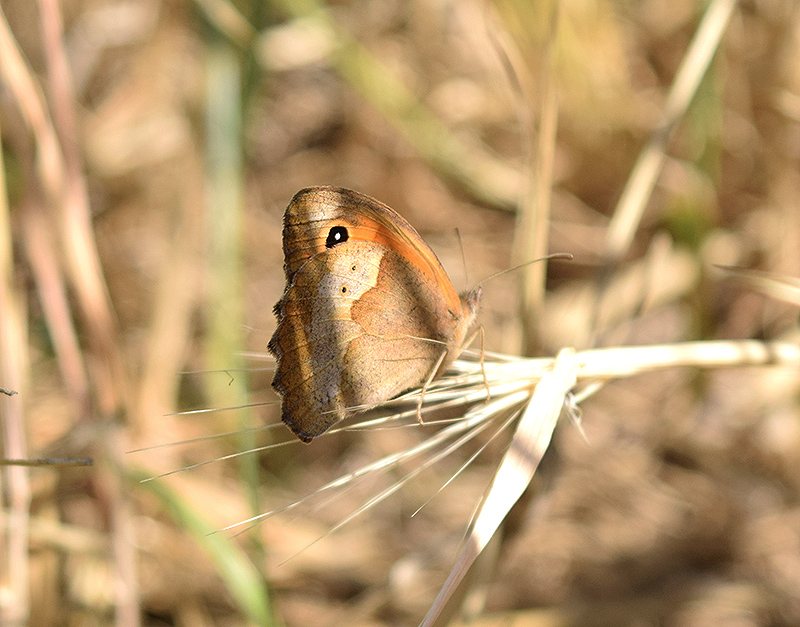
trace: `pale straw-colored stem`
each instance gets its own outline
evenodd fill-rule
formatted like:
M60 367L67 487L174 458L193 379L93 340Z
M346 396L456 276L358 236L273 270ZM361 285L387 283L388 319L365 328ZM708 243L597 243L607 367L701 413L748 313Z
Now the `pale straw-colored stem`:
M629 248L666 158L666 146L676 126L686 111L700 84L717 50L736 4L736 0L714 0L708 8L676 75L665 104L661 122L640 154L616 207L607 232L606 245L606 256L612 260L622 257Z

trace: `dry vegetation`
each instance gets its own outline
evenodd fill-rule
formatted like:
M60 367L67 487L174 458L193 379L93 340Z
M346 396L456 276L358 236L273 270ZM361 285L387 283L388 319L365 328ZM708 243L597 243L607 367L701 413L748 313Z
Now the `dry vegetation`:
M280 216L294 192L307 185L339 184L373 195L400 211L434 248L458 286L548 251L570 251L575 260L550 263L544 299L536 271L507 274L485 285L481 317L488 351L553 355L562 349L750 339L797 347L800 256L800 6L795 0L590 2L344 0L332 2L190 0L1 0L0 119L5 190L0 195L0 387L20 393L0 396L3 458L94 458L94 467L1 467L0 623L4 625L415 625L422 619L450 571L467 524L509 442L498 437L440 494L435 493L480 445L472 444L414 477L399 492L325 537L327 532L419 461L397 467L322 504L279 513L240 536L207 533L296 500L323 484L384 454L405 450L436 432L436 427L343 433L200 466L143 484L140 479L288 438L286 429L246 430L278 420L267 362L259 359L275 326L271 309L283 289ZM604 353L597 363L608 369L608 384L582 404L584 433L563 419L534 489L509 516L502 539L474 569L465 606L480 609L475 625L787 627L800 624L800 418L798 365L768 366L749 352L722 368L697 359L616 380L619 353ZM707 7L733 8L686 112L672 89ZM656 177L631 206L618 201L649 144ZM130 453L138 449L228 432L224 437ZM175 415L190 409L244 405L250 409ZM771 273L731 275L718 264ZM463 269L456 226L467 258Z

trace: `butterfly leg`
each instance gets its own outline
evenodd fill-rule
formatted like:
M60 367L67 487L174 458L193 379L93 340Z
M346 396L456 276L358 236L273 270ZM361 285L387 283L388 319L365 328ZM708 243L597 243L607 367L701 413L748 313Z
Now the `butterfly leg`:
M485 402L486 404L491 398L491 391L485 369L485 335L484 328L482 325L478 327L478 332L480 335L480 343L481 347L480 358L480 363L482 376L487 395Z
M485 369L485 333L484 328L481 324L463 344L464 349L470 345L474 341L477 336L480 336L480 356L479 361L481 368L481 372L484 386L486 390L486 398L484 403L488 402L491 398L491 391Z
M447 354L447 349L445 348L440 355L431 371L431 373L426 380L421 389L420 396L417 405L417 419L420 425L425 425L422 416L422 406L425 394L427 389L433 380L437 373Z

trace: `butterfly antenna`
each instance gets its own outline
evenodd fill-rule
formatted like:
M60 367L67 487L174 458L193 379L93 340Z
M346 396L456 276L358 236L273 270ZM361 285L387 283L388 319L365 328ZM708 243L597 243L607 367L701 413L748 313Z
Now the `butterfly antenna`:
M464 283L465 289L469 282L468 272L465 253L465 249L463 244L463 240L460 231L460 230L457 226L454 230L457 239L462 260L462 267L464 279Z
M529 265L543 261L558 259L572 260L575 257L570 253L554 253L549 255L528 261L522 263L499 271L485 278L474 286L473 290L498 277L507 273L518 270Z

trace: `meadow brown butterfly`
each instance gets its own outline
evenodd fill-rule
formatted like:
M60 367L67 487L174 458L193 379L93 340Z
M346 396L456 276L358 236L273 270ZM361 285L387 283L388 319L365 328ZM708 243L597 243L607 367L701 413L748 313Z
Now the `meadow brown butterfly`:
M286 289L274 310L279 324L267 347L278 361L272 385L282 398L282 420L303 442L308 442L342 419L375 406L441 374L463 349L466 333L475 316L480 298L480 288L459 295L433 251L406 220L386 205L361 193L339 187L316 187L300 190L292 199L284 214L283 242Z

